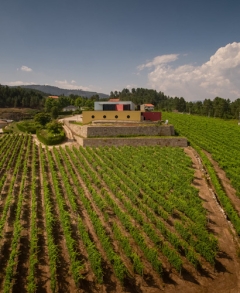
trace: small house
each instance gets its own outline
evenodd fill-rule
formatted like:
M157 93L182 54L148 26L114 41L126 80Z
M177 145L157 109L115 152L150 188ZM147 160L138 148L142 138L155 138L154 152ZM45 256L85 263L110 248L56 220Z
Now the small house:
M152 104L143 104L140 106L140 110L143 111L153 111L154 109L154 105Z
M78 107L71 105L70 106L66 106L68 107L63 108L63 112L69 112L78 110Z

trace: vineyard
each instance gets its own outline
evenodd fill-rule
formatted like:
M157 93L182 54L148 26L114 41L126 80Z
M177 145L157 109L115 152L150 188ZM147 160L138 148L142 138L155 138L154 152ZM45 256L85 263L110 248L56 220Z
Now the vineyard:
M183 115L168 113L166 115L173 124L180 135L186 135L190 143L200 154L207 168L213 182L216 187L219 200L227 215L231 221L239 236L240 234L240 220L239 216L240 212L240 201L236 200L240 198L240 174L239 170L240 162L240 150L239 146L240 138L240 127L237 123L233 124L220 119L187 115ZM230 181L229 183L235 188L234 195L228 194L228 198L226 195L220 184L218 179L216 176L209 158L208 153L218 163L221 169L225 171L226 175Z
M227 284L229 290L238 286L240 267L236 259L236 243L225 218L217 201L212 198L201 172L197 167L197 159L182 148L158 147L114 147L86 148L72 146L45 148L36 145L31 135L4 135L0 141L0 292L152 292L227 292L222 289ZM210 150L206 147L208 138L200 140L198 133L184 122L175 120L177 130L186 135L185 131L190 131L189 139L199 147L211 152L222 168L226 168L226 173L231 175L236 165L234 159L239 149L232 143L232 159L223 151L226 157L222 158L217 139L221 139L220 134L210 135L214 140ZM220 186L222 197L220 203L226 211L236 231L240 233L239 217L233 205ZM238 178L229 176L239 196Z

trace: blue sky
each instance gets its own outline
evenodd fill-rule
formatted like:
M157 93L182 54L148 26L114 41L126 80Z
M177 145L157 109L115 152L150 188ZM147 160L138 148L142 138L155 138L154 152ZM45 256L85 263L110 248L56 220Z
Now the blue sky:
M202 100L206 98L212 99L217 96L234 100L240 97L240 0L204 0L200 1L184 0L101 0L51 0L47 1L25 0L1 0L0 19L0 85L45 84L71 89L81 89L100 92L108 94L112 91L135 87L152 88L171 96L182 96L187 100Z

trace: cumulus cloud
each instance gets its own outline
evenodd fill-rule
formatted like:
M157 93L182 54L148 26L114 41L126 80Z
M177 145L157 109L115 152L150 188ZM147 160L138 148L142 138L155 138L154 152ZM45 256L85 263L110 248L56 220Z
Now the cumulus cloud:
M74 84L77 82L73 80L70 82L69 82L66 80L61 81L59 80L55 80L56 87L57 86L61 88L73 90L83 90L90 91L92 90L88 87Z
M32 70L32 69L26 66L23 66L19 69L21 69L21 71L27 72L31 72Z
M217 96L228 99L233 100L240 97L240 43L234 42L218 49L214 55L210 57L209 61L199 66L188 64L176 67L170 66L168 63L178 59L179 55L177 54L158 56L151 61L138 67L139 71L145 68L150 68L150 72L148 74L149 85L157 90L162 91L166 94L172 96L182 96L187 100L202 100L208 98L213 98Z

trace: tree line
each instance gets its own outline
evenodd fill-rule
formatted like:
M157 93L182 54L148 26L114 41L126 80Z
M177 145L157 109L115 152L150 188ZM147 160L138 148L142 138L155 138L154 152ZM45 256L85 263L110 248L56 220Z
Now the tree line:
M36 90L28 89L24 89L20 87L12 87L4 86L0 84L0 107L3 108L7 107L10 108L32 108L39 109L43 107L45 102L45 95L42 93Z
M183 97L174 97L166 96L162 91L158 92L152 89L134 88L130 91L129 89L125 88L121 91L110 92L110 98L118 98L123 101L131 101L138 106L139 110L140 105L146 103L150 103L154 105L156 110L168 111L172 111L176 110L180 112L183 112L205 116L213 117L217 117L226 119L235 118L235 119L239 118L240 108L240 99L233 101L219 97L215 97L213 100L207 99L203 101L190 102L186 101Z
M231 118L239 119L240 107L240 99L233 101L219 97L215 97L213 100L207 99L203 101L189 102L182 97L171 97L166 95L162 92L151 89L139 88L132 88L132 90L125 88L121 91L111 91L110 98L118 98L122 101L130 100L140 108L140 105L146 103L150 103L154 105L156 110L167 111L172 111L176 110L180 112L187 112L187 113L213 117L217 117L226 119ZM99 97L97 94L92 96L91 98L83 97L76 95L64 96L60 96L59 99L53 99L47 98L47 95L39 91L30 89L26 89L19 87L11 87L0 85L0 108L32 108L44 110L47 112L59 113L64 107L72 105L79 107L79 109L83 107L89 110L94 110L94 101L99 101Z

